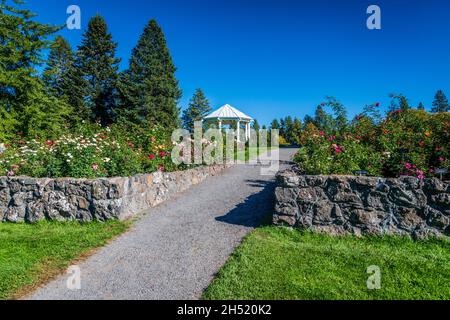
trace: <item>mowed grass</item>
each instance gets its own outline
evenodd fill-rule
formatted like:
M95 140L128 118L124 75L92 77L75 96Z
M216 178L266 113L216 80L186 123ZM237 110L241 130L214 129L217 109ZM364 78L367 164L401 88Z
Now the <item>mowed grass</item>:
M235 160L243 162L251 160L256 160L255 158L262 154L270 152L277 149L277 148L268 146L264 149L257 147L248 147L244 149L246 150L238 150L235 155Z
M279 227L264 227L251 232L234 253L204 293L203 299L450 299L450 242L445 240L414 241L406 238L394 237L374 237L356 238L351 236L338 238ZM381 290L369 290L366 283L369 276L366 269L372 265L379 266L381 273Z
M125 231L130 223L126 222L112 221L105 223L95 222L83 224L76 222L42 222L35 224L22 224L0 223L0 299L17 298L27 293L40 284L65 270L73 261L89 254L93 249L106 244L109 240Z

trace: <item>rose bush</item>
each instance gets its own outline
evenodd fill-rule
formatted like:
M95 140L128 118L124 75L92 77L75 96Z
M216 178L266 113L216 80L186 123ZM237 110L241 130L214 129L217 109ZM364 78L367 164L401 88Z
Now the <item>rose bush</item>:
M357 170L367 170L369 175L392 177L403 175L413 176L422 179L428 176L434 176L436 168L449 168L449 140L450 113L428 113L422 110L409 109L404 111L400 109L388 113L385 118L378 121L373 117L367 114L358 115L346 128L338 133L334 130L320 130L312 123L307 124L301 135L300 139L302 146L295 159L302 171L309 174L352 174Z
M159 170L164 171L172 171L180 168L170 160L170 141L162 129L156 128L145 132L140 130L134 131L127 131L118 127L111 127L103 128L98 125L82 125L72 132L64 135L55 140L44 140L37 137L31 139L23 138L20 132L11 143L2 145L0 156L0 175L16 176L21 175L36 177L72 177L79 178L84 177L88 178L118 176L127 176Z

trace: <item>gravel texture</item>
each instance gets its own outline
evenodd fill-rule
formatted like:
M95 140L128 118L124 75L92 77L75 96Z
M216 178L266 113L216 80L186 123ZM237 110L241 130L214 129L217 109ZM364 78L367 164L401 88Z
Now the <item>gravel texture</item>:
M207 178L204 182L145 212L129 231L100 250L79 265L81 273L81 290L68 290L66 283L69 275L62 275L28 297L34 299L198 299L213 278L215 274L247 233L259 224L263 216L273 210L274 200L275 176L261 175L261 165L244 165L240 164L224 170L221 174ZM290 160L297 149L280 149L280 171L290 166Z

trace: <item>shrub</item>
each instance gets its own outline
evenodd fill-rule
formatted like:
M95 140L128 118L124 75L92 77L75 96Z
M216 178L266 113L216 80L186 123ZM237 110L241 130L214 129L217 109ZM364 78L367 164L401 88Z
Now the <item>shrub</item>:
M450 113L431 114L421 110L404 110L400 109L389 113L379 122L365 114L357 116L346 129L339 133L332 134L319 130L312 122L307 125L300 138L302 146L295 159L302 171L309 174L351 174L356 170L367 170L369 175L394 177L401 175L415 176L421 179L427 176L432 176L437 168L448 168L449 162L449 139Z
M136 130L131 132L117 126L103 128L98 125L85 124L77 127L72 133L68 133L55 140L41 140L37 138L27 139L19 135L14 138L12 143L4 146L0 153L0 167L1 173L9 176L22 175L37 177L73 177L78 178L85 177L89 178L113 176L127 176L159 170L166 171L176 170L178 167L173 164L170 158L169 144L165 135L161 129L156 128L145 133Z

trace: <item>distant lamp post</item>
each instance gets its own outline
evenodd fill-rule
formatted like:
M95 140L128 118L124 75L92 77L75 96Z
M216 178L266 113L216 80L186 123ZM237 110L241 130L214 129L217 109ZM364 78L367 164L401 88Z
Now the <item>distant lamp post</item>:
M447 174L448 170L447 168L439 168L435 170L435 173L439 175L440 177L441 182L443 179L443 175Z
M364 176L368 175L368 171L366 170L356 170L352 172L354 173L352 174L360 176Z

